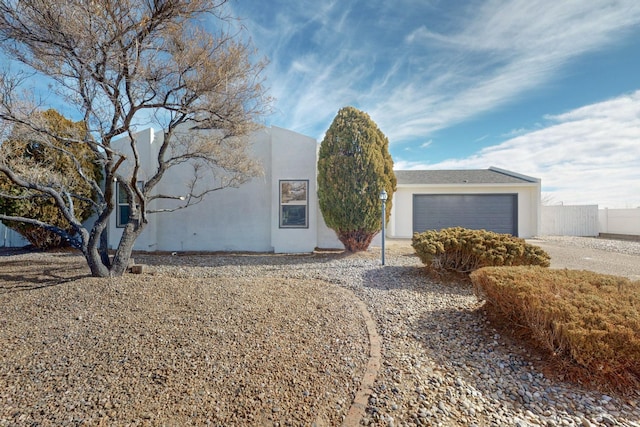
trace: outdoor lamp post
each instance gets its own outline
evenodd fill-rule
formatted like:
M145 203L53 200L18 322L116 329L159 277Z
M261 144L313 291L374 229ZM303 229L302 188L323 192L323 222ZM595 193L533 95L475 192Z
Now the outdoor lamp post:
M386 212L386 201L388 196L386 191L383 189L380 194L379 198L382 202L382 235L381 233L382 245L381 260L383 267L385 264L385 234Z

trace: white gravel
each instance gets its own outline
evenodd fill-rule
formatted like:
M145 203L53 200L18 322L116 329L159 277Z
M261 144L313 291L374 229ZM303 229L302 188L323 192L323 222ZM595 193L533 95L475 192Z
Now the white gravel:
M273 278L297 281L318 280L335 284L353 291L367 306L377 324L382 340L383 363L367 407L363 425L394 426L640 426L640 392L628 397L609 395L548 377L539 368L539 359L494 330L479 310L480 304L468 286L437 283L427 277L422 266L405 244L390 245L385 267L381 266L377 249L360 255L320 254L301 256L251 255L180 255L176 256L136 255L136 261L148 265L153 277L204 279L209 278L238 278L242 280ZM581 245L599 246L592 250L620 251L640 262L640 243L592 239L544 237L536 240L541 243L569 249Z
M572 248L586 248L630 255L640 255L640 241L636 240L620 240L604 239L592 237L564 236L543 236L538 239L533 240L539 240L545 243L550 243Z

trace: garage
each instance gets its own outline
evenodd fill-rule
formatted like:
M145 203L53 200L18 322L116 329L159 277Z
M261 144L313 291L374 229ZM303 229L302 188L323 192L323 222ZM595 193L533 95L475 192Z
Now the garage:
M397 180L397 188L392 201L391 212L386 235L391 238L411 238L415 232L459 226L471 229L484 229L500 233L510 234L523 238L529 238L540 235L541 179L494 167L486 169L450 170L394 170Z
M517 218L518 194L413 194L413 232L422 232L428 230L439 230L445 228L458 226L470 229L483 229L500 233L518 235Z

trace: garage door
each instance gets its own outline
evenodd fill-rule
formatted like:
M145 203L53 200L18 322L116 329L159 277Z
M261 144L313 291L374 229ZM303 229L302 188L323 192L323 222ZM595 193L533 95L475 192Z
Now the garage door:
M439 230L445 228L459 226L470 229L483 229L500 233L505 233L517 236L517 194L440 194L430 195L413 195L413 232L420 232L431 230Z

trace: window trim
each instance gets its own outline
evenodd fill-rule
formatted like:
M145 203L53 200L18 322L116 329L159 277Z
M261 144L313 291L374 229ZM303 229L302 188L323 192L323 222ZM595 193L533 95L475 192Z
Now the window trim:
M284 179L279 181L279 228L284 229L309 229L309 179ZM298 225L285 224L286 217L285 212L285 208L290 206L304 207L304 224ZM298 185L303 185L304 191L304 196L300 198L289 199L292 195L285 194L283 190L284 184L288 183Z
M129 221L123 223L122 219L121 208L126 207L128 211L127 217L130 217L130 213L129 204L128 200L121 202L120 197L123 193L126 199L127 193L122 189L122 185L120 181L116 181L115 185L116 189L115 193L116 217L116 228L125 228ZM144 185L144 181L137 181L137 185L139 189L142 189Z

